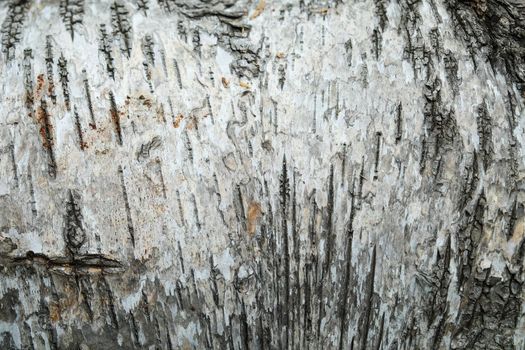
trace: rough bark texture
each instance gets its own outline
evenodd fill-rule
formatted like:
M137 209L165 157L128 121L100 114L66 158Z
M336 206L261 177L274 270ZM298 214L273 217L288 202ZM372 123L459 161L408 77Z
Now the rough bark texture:
M523 272L525 212L523 92L525 88L525 6L518 0L393 0L341 1L127 0L105 1L84 0L14 1L1 2L0 217L0 349L15 349L524 349L525 343Z

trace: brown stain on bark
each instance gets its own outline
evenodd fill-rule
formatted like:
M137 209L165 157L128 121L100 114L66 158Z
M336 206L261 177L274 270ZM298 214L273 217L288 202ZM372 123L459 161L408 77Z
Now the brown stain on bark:
M39 131L42 141L43 147L46 149L51 149L53 145L52 130L53 128L49 120L49 116L48 116L46 111L40 106L37 110L37 115L36 113L37 121L40 126Z
M254 11L250 17L251 20L255 19L257 17L264 11L266 4L265 0L259 0Z
M79 305L78 300L75 296L76 296L76 290L73 286L69 285L64 285L64 293L61 298L57 300L53 300L49 302L49 309L50 319L53 324L72 317L76 317L76 313L78 310ZM95 270L95 268L91 268L88 270Z
M251 202L248 209L248 234L251 236L255 233L256 229L257 222L259 217L261 216L262 212L260 204L256 202Z
M44 74L39 74L37 77L36 94L38 96L40 96L41 92L42 92L45 80L44 79Z
M119 143L122 143L122 136L120 116L118 110L114 108L111 108L110 111L111 119L114 126L114 128L117 134L117 136Z
M111 119L115 126L118 128L121 126L119 126L120 122L120 118L117 111L116 110L112 110L110 111L111 117Z
M181 125L180 124L184 117L182 114L178 114L175 118L175 120L173 121L173 125L176 129L177 128Z
M185 339L183 344L182 347L183 350L189 350L193 349L193 348L188 339Z
M49 302L49 309L50 319L52 323L56 323L61 320L61 313L59 304L55 302L51 302L50 304Z
M186 124L186 129L188 130L192 130L196 128L198 122L196 117L194 116L192 116Z
M143 105L149 108L153 107L152 106L152 101L144 96L145 95L140 95L139 98L139 100L141 100Z
M54 90L54 84L51 80L48 85L48 87L47 91L49 96L53 96Z

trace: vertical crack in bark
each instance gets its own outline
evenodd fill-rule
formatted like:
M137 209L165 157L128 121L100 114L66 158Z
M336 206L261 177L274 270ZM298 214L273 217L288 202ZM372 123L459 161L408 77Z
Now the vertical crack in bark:
M478 108L477 127L479 138L479 151L485 171L487 171L492 161L493 154L494 152L493 148L492 131L492 122L491 118L488 113L486 104L485 100Z
M86 145L84 141L83 133L80 121L80 119L76 106L74 106L73 112L75 119L75 126L78 138L79 146L82 151L86 148Z
M376 145L375 152L374 171L374 180L377 180L378 178L378 174L380 158L381 145L382 133L380 132L376 132L375 137L376 135Z
M110 111L110 115L117 139L118 144L121 146L123 145L122 132L120 117L120 114L118 110L113 92L110 91L109 93Z
M66 202L66 211L64 220L65 222L64 237L68 251L74 256L78 253L81 246L85 243L86 237L82 222L82 217L80 209L78 205L75 200L73 192L70 189L68 192L68 198Z
M37 121L40 127L39 131L41 138L43 147L46 152L47 156L48 172L49 176L54 179L56 176L56 164L54 150L53 148L54 144L53 129L47 109L47 105L45 101L41 99L41 104L37 112Z
M347 332L348 324L347 316L348 310L348 301L350 289L349 285L352 278L352 247L354 231L354 220L357 208L356 207L355 193L351 194L350 213L347 226L345 238L345 252L344 259L345 265L343 279L341 285L341 291L339 297L339 326L340 330L339 341L339 350L344 350L345 338ZM352 187L355 192L355 180L354 179Z
M477 198L471 213L470 211L466 211L462 222L458 232L458 250L459 256L458 279L457 277L458 287L461 292L464 289L467 282L470 278L473 271L477 248L483 233L484 218L486 207L486 199L483 190Z
M284 296L282 313L283 321L282 320L283 328L282 330L284 339L283 342L286 349L289 347L289 328L290 316L289 312L290 294L290 256L288 224L287 213L288 215L288 202L290 194L290 187L286 159L284 155L283 159L281 176L279 180L280 184L279 193L281 210L282 230L281 232L283 240L283 253L282 253L284 260L284 281L283 292Z
M82 71L83 79L84 91L88 108L90 115L90 124L89 124L92 129L96 129L98 127L97 126L94 114L94 110L90 91L89 83L86 70L84 68Z
M53 68L54 62L53 49L52 36L47 34L46 39L46 53L45 60L47 77L48 89L48 94L54 104L56 104L56 97L54 79L54 73Z
M322 265L320 278L318 282L318 303L319 303L317 331L319 344L322 344L321 334L322 330L321 327L323 318L325 317L325 309L326 305L324 292L325 290L330 291L330 290L325 283L327 277L331 283L330 269L332 262L332 253L335 249L334 245L335 241L335 234L333 231L333 219L335 202L334 183L334 169L332 164L330 167L330 173L328 181L328 193L326 214L326 218L323 227L323 232L325 240L324 251L324 261Z
M60 14L66 28L70 33L72 41L74 39L74 32L75 26L82 24L82 20L84 13L84 0L61 0L59 6Z
M62 53L58 61L58 71L62 87L65 105L67 110L69 111L70 109L70 96L69 79L69 75L67 69L67 61L64 57Z
M34 189L32 173L31 168L31 166L28 166L28 172L27 174L29 187L30 201L31 210L33 218L37 218L38 212L36 206L36 202Z
M110 319L109 325L116 329L119 329L119 324L117 314L116 307L114 303L114 296L108 281L107 281L106 277L102 276L99 281L100 294L103 299L102 300L103 304L107 307L106 312Z
M121 183L121 188L124 201L125 209L126 213L127 221L128 232L132 243L132 246L135 247L135 231L133 225L130 206L129 203L127 191L125 184L125 181L122 167L120 166L119 165L118 170Z
M397 144L401 141L403 134L402 104L400 101L397 105L396 110L396 124L395 139L395 143Z
M29 117L33 117L34 92L33 91L33 72L32 63L33 57L32 50L28 48L24 50L24 58L23 62L24 72L25 101L26 108L28 112Z
M132 46L131 33L131 25L129 19L129 12L126 8L125 5L115 0L111 6L111 22L113 30L113 35L118 38L120 42L121 52L125 54L129 58L130 58Z
M12 60L15 56L16 45L20 42L21 35L27 13L31 6L32 2L28 0L14 0L9 3L7 14L2 24L0 31L2 35L2 51L5 56L6 61Z
M370 328L370 321L371 317L374 291L374 285L376 262L376 246L374 245L372 250L370 266L370 270L365 283L365 288L363 298L363 304L358 324L359 330L359 339L360 349L364 350L368 349L368 336Z
M110 38L106 30L105 24L100 24L100 34L99 51L101 51L105 59L106 65L106 70L111 79L115 80L115 75L114 60L112 55L112 51Z
M15 154L15 147L13 143L8 146L8 147L11 164L12 166L13 178L15 182L15 186L18 187L19 187L19 178L18 174L17 165Z

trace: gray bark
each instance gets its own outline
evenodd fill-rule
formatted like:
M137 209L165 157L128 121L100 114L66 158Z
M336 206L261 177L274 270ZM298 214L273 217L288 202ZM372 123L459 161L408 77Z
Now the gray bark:
M523 260L525 252L524 173L525 6L520 0L332 0L267 1L201 0L31 1L17 0L0 3L1 38L0 179L0 349L524 349Z

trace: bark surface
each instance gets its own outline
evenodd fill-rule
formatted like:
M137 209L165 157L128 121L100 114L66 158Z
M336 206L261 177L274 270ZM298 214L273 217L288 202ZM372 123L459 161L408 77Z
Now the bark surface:
M266 0L59 0L37 1L16 0L0 2L0 349L523 349L525 345L524 290L525 220L524 103L525 77L525 5L520 0Z

